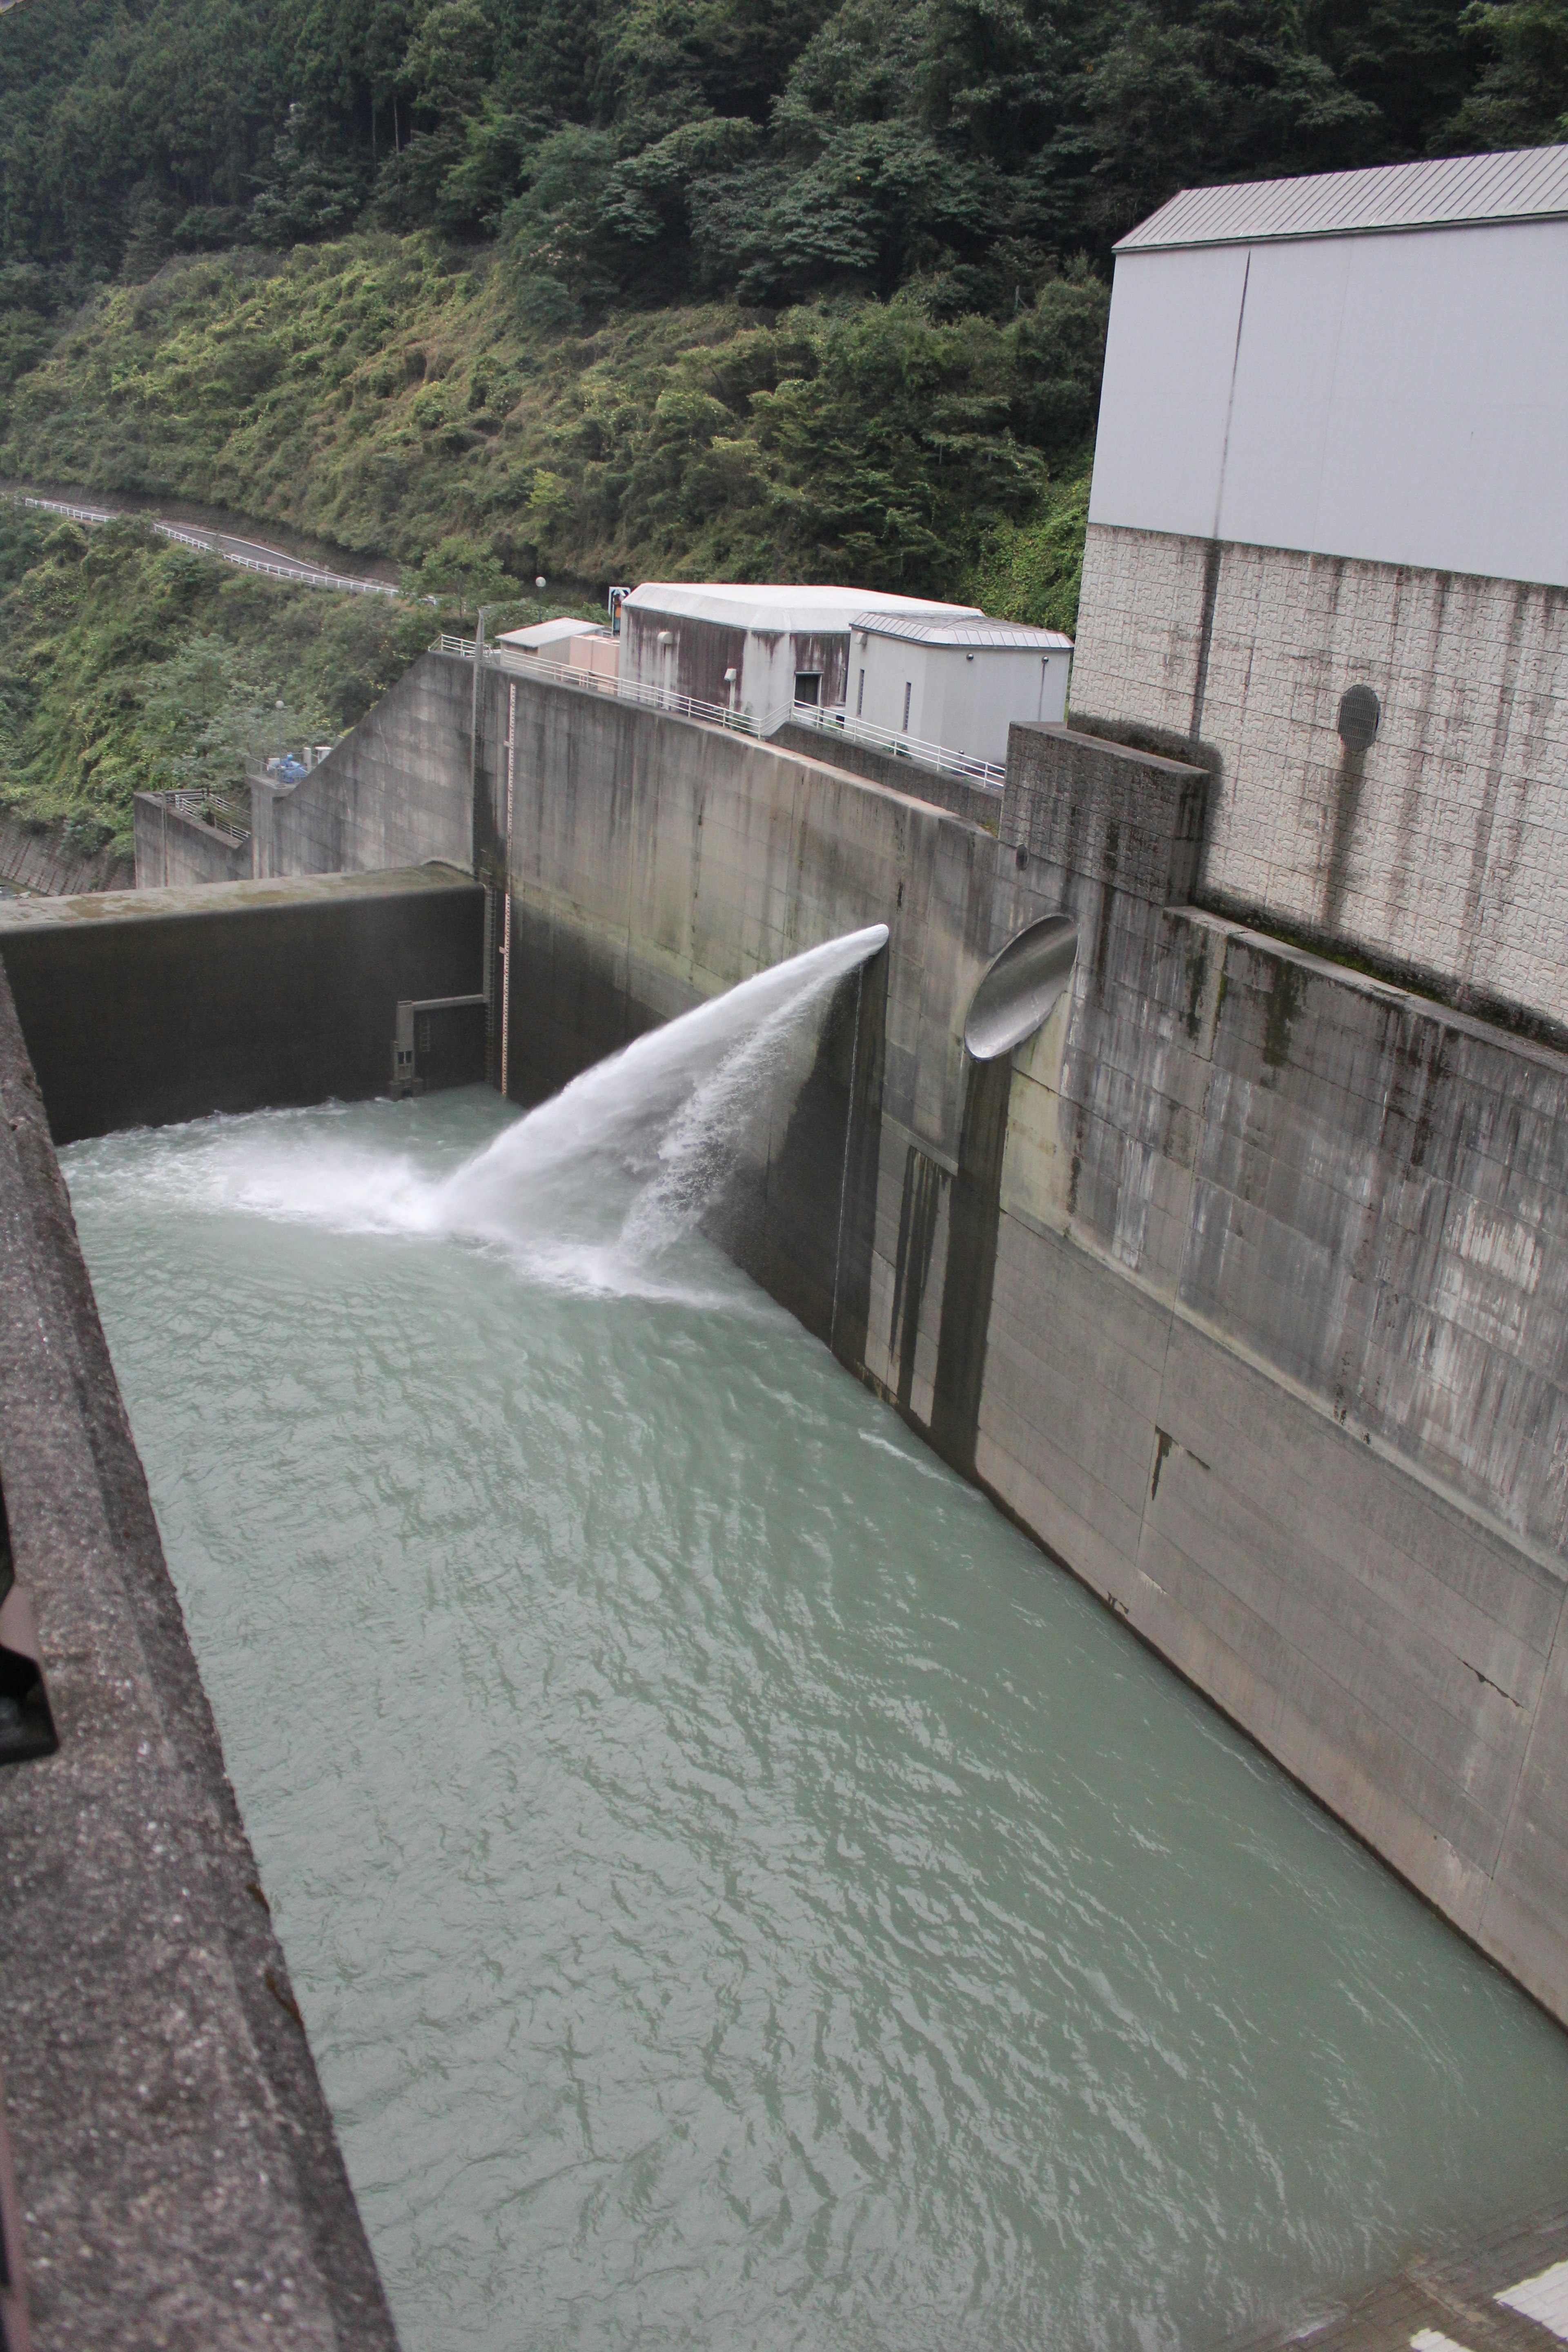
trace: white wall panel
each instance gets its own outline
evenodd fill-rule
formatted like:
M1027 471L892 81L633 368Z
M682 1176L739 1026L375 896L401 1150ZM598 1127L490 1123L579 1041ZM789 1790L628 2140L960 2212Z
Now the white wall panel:
M1244 247L1223 247L1117 259L1091 494L1090 521L1207 537L1214 536L1238 315L1248 254Z
M1546 222L1138 253L1118 257L1090 513L1094 522L1436 569L1568 585L1568 222Z

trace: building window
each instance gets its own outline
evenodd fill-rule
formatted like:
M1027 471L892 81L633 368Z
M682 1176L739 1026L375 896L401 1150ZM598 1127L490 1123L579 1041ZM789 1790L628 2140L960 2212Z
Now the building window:
M856 714L858 719L863 713L866 670L862 667L858 673L857 709Z
M819 673L796 673L795 682L795 700L796 704L817 706L820 702L821 677Z
M907 732L909 729L912 689L912 681L907 681L905 688L901 730Z

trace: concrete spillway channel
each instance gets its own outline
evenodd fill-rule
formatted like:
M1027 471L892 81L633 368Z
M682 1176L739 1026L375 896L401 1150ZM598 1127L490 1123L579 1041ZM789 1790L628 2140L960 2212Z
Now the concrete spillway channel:
M1558 1057L1191 908L1205 779L1187 766L1044 730L1018 729L998 829L808 758L498 673L487 677L479 757L469 765L470 668L432 655L310 779L257 824L263 862L363 869L0 912L0 950L56 1144L190 1118L390 1095L398 1005L409 1006L424 1101L499 1072L502 953L510 966L511 1095L538 1104L613 1051L786 956L885 921L889 944L829 996L775 1117L741 1124L705 1231L851 1373L886 1427L832 1406L863 1454L917 1433L1559 2020L1568 2013L1561 1507L1547 1363L1568 1072ZM100 2216L150 2315L174 2265L205 2341L239 2341L252 2285L305 2341L384 2342L390 2327L175 1604L18 1038L7 1033L5 1289L1 1467L19 1578L33 1587L60 1751L0 1780L0 1811L37 1929L13 1970L3 2051L19 2168L45 2260L37 2301L89 2338L114 2305L86 2254ZM1498 2298L1561 2255L1553 2223L1515 2242L1487 2200L1397 2220L1431 2261L1359 2318L1333 2316L1404 2250L1374 2233L1334 2277L1266 2277L1159 2315L1161 2341L1332 2321L1348 2346L1436 2330L1478 2349L1542 2324ZM1533 2200L1506 2165L1556 2099L1559 2036L1401 1891L1374 1874L1420 1946L1388 1947L1385 1979L1447 1983L1529 2063L1475 2148L1516 2211ZM1010 1587L1014 1649L1040 1660L1080 1636ZM1111 2287L1058 2323L1059 2341L1110 2341L1137 2316ZM140 2212L207 2214L182 2253L132 2210L120 2165L155 2183ZM1478 2088L1415 2136L1458 2148L1487 2102ZM1006 2310L980 2296L973 2341L1005 2341ZM140 2092L149 2050L165 2053L163 2106ZM971 1605L1015 1572L987 1553ZM1155 1713L1176 1688L1144 1658ZM509 881L514 927L503 941L492 916ZM1532 2164L1541 2204L1568 2187ZM75 2129L91 2084L100 2131ZM1309 1874L1281 1864L1269 1901Z

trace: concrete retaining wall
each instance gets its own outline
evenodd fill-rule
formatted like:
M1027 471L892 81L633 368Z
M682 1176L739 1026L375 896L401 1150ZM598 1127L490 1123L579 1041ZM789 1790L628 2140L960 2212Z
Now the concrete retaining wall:
M0 1480L17 1577L36 1606L59 1752L0 1773L0 1841L5 1875L0 2045L36 2343L39 2347L249 2347L276 2342L306 2352L395 2352L395 2340L168 1572L4 971L0 973Z
M371 1097L390 1088L396 1001L472 992L481 982L483 893L465 874L434 866L368 877L221 884L58 899L0 901L0 951L58 1144L125 1127L258 1108ZM424 1071L433 1084L471 1083L485 1074L483 1011L468 1009L433 1016Z
M132 887L131 862L105 849L85 857L65 846L59 823L34 830L14 816L0 812L0 882L31 893L63 895Z
M472 709L471 667L426 655L299 784L283 786L251 779L253 873L258 877L401 868L437 859L471 867L473 857L473 802L468 767Z
M252 878L253 865L250 837L237 844L198 817L172 805L173 794L139 793L134 795L135 887L165 888Z
M1044 728L1016 729L999 835L815 759L547 685L491 675L485 683L477 828L479 867L500 883L510 770L514 1093L533 1099L647 1025L793 951L875 919L890 925L889 950L836 1010L797 1115L752 1142L739 1254L918 1427L1557 2014L1568 2019L1568 1646L1562 1629L1568 1481L1568 1059L1192 908L1210 781L1201 769ZM429 656L384 706L367 764L351 740L300 789L297 838L375 848L374 773L434 779L431 807L456 836L468 822L467 664ZM962 1019L988 958L1028 919L1068 908L1081 940L1072 991L1035 1041L988 1076L963 1054Z

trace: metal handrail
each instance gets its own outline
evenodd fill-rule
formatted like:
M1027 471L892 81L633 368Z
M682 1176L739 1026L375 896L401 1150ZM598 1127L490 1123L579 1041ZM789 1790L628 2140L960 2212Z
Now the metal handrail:
M1000 793L1005 782L1005 767L953 750L852 719L839 708L795 703L759 715L721 706L662 687L627 679L604 677L588 671L503 646L487 645L485 660L513 675L534 676L641 707L649 708L766 740L789 722L841 733L866 747L937 772L958 776L985 791ZM474 641L443 632L429 650L465 659L474 658Z
M790 715L792 723L839 733L866 748L944 773L957 775L989 791L1001 792L1005 781L1006 767L899 731L853 718L837 707L795 703Z
M167 806L172 806L176 814L195 818L206 829L222 837L232 847L242 847L251 837L250 828L239 826L227 816L214 814L217 809L232 806L217 800L209 788L177 788L158 795Z
M782 709L759 717L748 711L720 705L666 688L628 679L605 677L584 668L550 661L541 655L529 655L503 646L486 645L485 661L512 676L546 677L547 682L589 691L608 698L658 710L761 738L775 730L786 721L788 711ZM465 659L473 659L475 642L445 632L434 641L429 650Z

